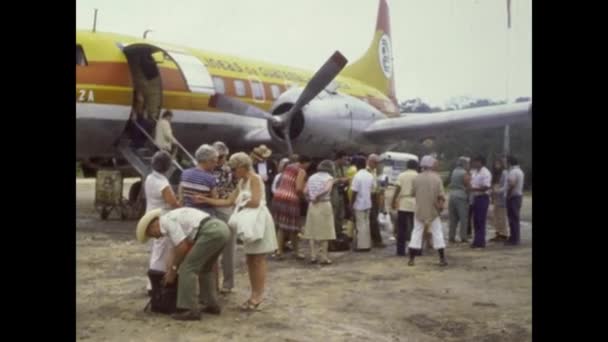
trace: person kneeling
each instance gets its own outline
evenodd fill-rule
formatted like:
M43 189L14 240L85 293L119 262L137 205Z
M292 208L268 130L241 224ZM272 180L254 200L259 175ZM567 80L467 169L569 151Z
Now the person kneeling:
M214 314L219 314L221 310L217 302L217 298L214 275L212 270L230 235L229 227L223 222L199 210L191 208L179 208L162 215L160 209L150 211L143 216L138 223L136 233L137 241L144 243L150 238L159 238L167 236L174 247L173 265L168 270L163 279L165 285L174 283L179 273L179 278L177 294L177 304L178 312L171 316L176 320L199 320L201 313L196 300L197 278L199 282L199 301L205 301L208 305L201 311Z

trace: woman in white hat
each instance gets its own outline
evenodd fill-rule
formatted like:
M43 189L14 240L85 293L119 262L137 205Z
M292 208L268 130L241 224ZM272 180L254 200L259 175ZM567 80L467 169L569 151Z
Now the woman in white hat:
M304 230L304 238L310 240L310 263L317 263L316 253L317 255L316 243L320 242L321 262L322 265L327 265L332 263L328 256L328 240L335 240L336 236L334 225L334 215L330 196L334 181L334 163L329 160L324 160L317 166L317 172L310 177L305 187L304 191L309 201L309 203Z
M216 294L216 283L213 270L213 266L216 262L230 235L228 226L223 222L198 209L190 208L179 208L162 215L162 209L155 209L145 214L138 223L136 231L137 240L143 243L150 238L166 238L174 249L174 256L171 267L166 272L163 281L166 285L174 283L179 273L179 281L177 287L177 307L181 311L172 315L175 320L199 320L201 312L198 304L205 301L206 305L202 312L217 314L221 313ZM196 296L197 286L200 290L198 303Z
M245 207L257 209L261 211L257 216L257 220L262 222L264 226L263 238L244 244L244 250L246 258L251 287L251 291L250 298L241 305L241 310L250 311L256 310L263 300L266 276L266 255L273 252L277 249L277 243L274 224L272 217L266 205L265 187L261 177L253 171L251 158L245 152L239 152L231 156L228 163L234 174L239 180L237 187L233 193L226 199L216 199L200 195L196 197L196 201L209 204L213 206L231 206L236 204L239 193L249 192L251 196ZM256 225L257 221L251 222L252 226Z

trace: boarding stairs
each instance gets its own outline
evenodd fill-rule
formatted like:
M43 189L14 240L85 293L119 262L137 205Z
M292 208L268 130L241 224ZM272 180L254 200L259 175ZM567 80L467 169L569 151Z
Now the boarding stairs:
M143 147L135 147L132 140L127 133L119 140L116 147L120 153L130 165L139 174L141 181L134 183L129 191L129 196L128 201L133 210L133 216L140 217L145 212L145 196L143 186L143 182L152 171L151 161L153 156L160 148L156 144L153 137L138 122L132 121L133 129L136 129L146 137L146 141ZM165 174L174 190L177 194L177 187L184 168L196 165L194 158L178 141L176 144L178 151L172 159L172 164L169 170ZM176 158L180 152L185 157L181 165Z

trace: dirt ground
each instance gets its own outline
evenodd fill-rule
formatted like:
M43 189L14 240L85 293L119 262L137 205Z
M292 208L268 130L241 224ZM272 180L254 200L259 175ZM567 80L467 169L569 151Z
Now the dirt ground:
M135 221L121 221L114 215L107 221L101 221L93 206L94 180L77 180L76 242L77 246L77 339L85 341L365 341L485 341L531 341L532 304L531 299L531 198L525 198L522 214L522 246L507 247L490 243L485 250L472 250L465 245L448 246L446 250L449 267L439 268L436 252L428 252L417 260L416 266L408 267L406 258L395 257L395 244L385 236L388 247L367 253L331 253L334 265L323 267L288 258L281 262L269 261L266 299L260 306L261 312L243 313L236 307L248 297L249 285L242 250L239 245L235 288L232 294L221 298L223 309L221 316L203 315L201 322L177 322L164 315L142 312L148 300L145 291L148 251L147 245L139 245L134 238ZM490 224L487 235L489 239L495 234ZM447 221L443 228L447 234Z

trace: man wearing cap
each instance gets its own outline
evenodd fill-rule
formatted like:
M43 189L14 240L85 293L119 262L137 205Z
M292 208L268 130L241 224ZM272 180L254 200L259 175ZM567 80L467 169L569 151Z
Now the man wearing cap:
M414 227L409 248L410 259L408 265L413 266L415 257L422 246L422 242L423 232L430 230L433 238L433 247L439 252L440 262L440 266L447 266L444 253L445 245L442 226L440 218L440 213L444 205L445 197L442 180L439 176L433 169L437 160L431 156L427 155L422 158L421 163L422 172L414 178L410 194L415 197L416 204L416 208L414 220Z
M251 155L253 162L253 167L255 171L262 179L265 184L265 187L267 203L271 203L272 197L273 195L271 190L273 181L277 173L277 168L274 162L268 159L272 155L272 151L264 145L260 145L254 149Z
M143 216L137 224L136 235L138 241L144 243L150 238L168 237L174 248L173 264L165 274L163 282L168 285L174 282L179 273L177 300L178 312L171 316L177 320L199 320L201 312L219 314L221 310L217 302L215 277L212 270L230 235L229 227L221 220L210 217L206 212L191 208L180 208L171 211L161 216L161 208L150 211ZM196 298L197 279L199 283L199 302L206 302L206 307L200 311Z

